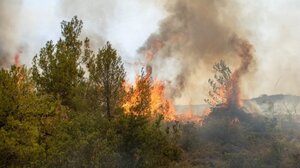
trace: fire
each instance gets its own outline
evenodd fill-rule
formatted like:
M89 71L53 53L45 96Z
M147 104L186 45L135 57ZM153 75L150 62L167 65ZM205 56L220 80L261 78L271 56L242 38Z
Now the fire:
M228 91L226 87L223 85L221 86L218 88L217 88L215 92L209 92L209 94L212 98L213 96L213 99L209 100L209 104L213 106L216 106L220 104L225 105L227 104L227 91Z
M227 106L235 106L239 108L243 106L243 102L240 95L241 94L239 86L239 76L237 75L237 71L233 73L231 79L231 84L228 92L227 99L227 103L226 101Z
M130 113L136 115L148 115L146 114L140 114L132 109L139 103L143 100L140 99L143 98L143 93L142 89L138 87L138 83L142 80L148 80L145 82L150 82L150 108L148 111L150 116L155 118L158 114L163 116L165 120L170 121L175 119L175 108L172 102L173 101L168 100L165 95L165 87L163 82L158 80L156 80L152 81L148 73L144 78L138 77L136 78L135 83L131 86L130 84L126 83L124 84L125 88L126 91L129 96L123 107L125 109L125 113Z
M15 59L14 63L16 67L19 67L20 65L20 53L18 53L16 54L14 59Z
M211 112L209 108L207 108L204 110L202 115L198 115L194 114L192 109L190 106L189 110L181 114L176 114L175 106L172 100L167 98L165 94L165 87L164 82L157 79L153 80L149 79L149 74L146 74L144 80L151 80L150 95L150 103L149 116L153 118L157 117L159 115L163 116L164 120L170 121L193 122L202 125L204 120L209 114ZM126 114L141 115L146 115L148 114L138 113L140 112L133 109L141 102L143 91L138 87L138 83L142 80L140 77L136 77L135 83L132 85L127 82L124 83L125 90L129 96L123 106Z
M206 117L211 113L211 109L210 108L206 108L203 110L201 115L197 114L194 113L192 107L191 109L191 104L189 108L186 112L185 112L181 114L175 115L175 117L177 121L186 122L192 122L201 126L202 126Z
M193 110L191 107L185 112L181 114L177 114L174 105L173 100L168 98L165 93L165 83L157 79L152 80L149 73L152 71L148 71L148 73L142 78L139 76L137 76L134 84L132 85L127 82L124 83L124 87L126 92L128 96L125 103L123 105L126 114L141 115L148 115L135 110L133 109L142 101L143 95L143 91L137 86L141 80L145 80L150 83L150 108L148 112L149 117L156 118L159 114L163 116L164 120L170 121L192 122L197 124L202 125L205 118L210 114L211 110L210 108L206 108L201 115L194 114ZM225 96L225 89L224 93L222 92Z
M137 85L144 80L144 82L150 84L149 89L150 87L150 108L148 111L152 117L159 115L163 116L165 120L170 121L175 120L175 108L172 100L168 99L165 93L165 86L164 82L157 79L153 80L151 74L152 76L152 68L149 63L153 60L155 55L160 49L164 47L164 43L159 39L155 38L147 50L143 52L146 62L144 65L146 65L146 73L144 77L137 76L134 84L131 86L127 83L124 84L126 92L129 96L126 102L123 106L126 113L131 113L135 115L140 115L136 111L132 110L136 105L142 101L141 99L143 92L141 88Z
M164 82L156 79L152 81L152 68L151 64L155 57L159 52L167 44L159 38L153 35L145 47L141 49L143 53L146 63L143 65L146 65L146 72L145 79L151 83L150 92L150 107L149 112L151 116L155 116L159 114L163 115L166 120L173 121L171 120L189 121L202 123L204 119L210 112L210 110L205 110L202 116L195 115L191 109L185 113L177 116L174 105L173 100L167 98L165 94L165 87ZM232 39L232 43L235 48L237 54L240 58L241 62L239 67L232 73L229 69L225 69L225 78L219 80L224 80L220 86L214 88L214 90L209 93L212 99L208 100L210 104L214 107L220 106L224 108L240 108L243 106L243 102L241 98L241 94L240 87L241 76L248 72L248 69L251 62L253 62L252 46L245 40L236 37ZM132 92L131 96L124 105L125 111L129 112L140 100L141 95L143 94L141 90L136 85L143 79L137 78L136 82L132 87L128 87L127 90ZM175 44L180 39L174 36L174 41L172 40ZM211 84L215 86L214 82Z
M153 82L153 86L151 90L151 109L153 109L154 114L151 115L155 115L156 111L159 113L163 113L162 114L166 120L173 120L175 119L174 114L175 116L175 108L172 102L173 101L168 100L165 95L165 87L162 81L156 80Z
M158 38L153 37L152 43L150 43L146 50L143 51L144 56L146 63L141 64L146 66L146 72L145 77L137 76L134 84L132 85L127 82L123 83L128 96L126 101L123 106L125 113L129 114L138 115L148 115L146 114L141 114L140 111L135 111L134 108L142 101L141 99L143 96L143 90L138 86L141 80L145 80L150 83L150 108L147 112L153 118L159 115L163 116L164 120L168 121L172 121L193 122L202 125L205 116L207 116L210 112L210 110L205 110L202 116L194 114L191 108L186 112L177 116L176 112L175 107L172 99L168 98L165 92L165 82L157 79L152 80L152 68L151 63L155 56L159 51L165 44ZM174 41L180 40L178 38L174 38Z
M17 75L16 73L17 77L17 84L19 88L21 83L24 79L25 78L23 73L25 73L21 71L24 69L22 69L20 61L20 56L22 52L21 50L18 50L16 54L15 55L14 60L15 58L14 63L17 69Z
M176 115L176 119L177 121L186 122L191 122L196 123L200 125L202 125L204 118L204 117L197 115L194 114L192 110L188 110L188 111L182 114Z
M232 107L234 106L235 107L239 108L243 106L243 102L240 95L239 80L239 79L236 72L234 72L230 77L230 78L226 84L220 86L213 92L209 92L210 96L213 97L213 98L209 100L209 104L214 107L219 106L221 106L225 108Z
M20 61L20 57L23 51L21 50L23 50L21 46L17 51L14 57L14 64L16 67L20 67L21 65Z
M241 76L247 73L250 65L253 61L254 58L253 53L253 47L248 41L237 38L235 39L236 47L236 51L241 60L240 66L232 73L230 80L229 86L227 89L227 93L226 97L227 101L226 100L227 107L231 107L240 108L243 106L243 101L241 98L241 93L240 86Z
M212 107L235 108L241 108L243 105L243 101L241 97L241 92L240 87L241 77L248 72L249 67L253 60L253 49L251 44L244 40L236 38L234 41L235 46L237 55L240 57L241 61L240 66L232 73L222 60L214 66L214 70L222 74L220 76L215 74L215 79L210 79L209 82L213 89L213 90L209 92L210 99L204 100L209 103Z

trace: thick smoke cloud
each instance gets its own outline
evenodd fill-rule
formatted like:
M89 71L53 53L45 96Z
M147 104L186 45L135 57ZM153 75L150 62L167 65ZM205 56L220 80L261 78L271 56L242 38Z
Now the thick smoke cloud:
M204 93L199 86L207 85L206 80L212 75L210 72L212 65L222 59L231 64L232 68L239 68L241 61L237 48L241 47L241 41L247 41L244 36L245 32L239 24L238 16L240 12L238 4L234 1L218 0L178 0L166 2L166 7L170 15L161 22L159 31L151 35L139 52L144 55L149 65L153 67L153 76L163 76L167 79L174 82L170 82L170 86L174 88L170 90L170 96L176 98L193 94L193 97L189 97L199 103L199 98L195 91ZM174 68L166 68L167 65Z
M13 58L16 53L18 50L18 36L17 27L19 19L19 12L22 4L21 0L1 0L0 3L0 67L6 67L13 63Z

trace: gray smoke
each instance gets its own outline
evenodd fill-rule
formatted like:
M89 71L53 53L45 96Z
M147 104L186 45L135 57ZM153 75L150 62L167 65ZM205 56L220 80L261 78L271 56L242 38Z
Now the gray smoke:
M20 0L1 0L0 3L0 67L7 67L13 63L13 60L14 56L18 51L18 36L17 27L19 19L19 15L21 7L22 1Z
M170 15L161 22L159 31L151 35L139 52L146 55L148 64L153 67L153 76L161 76L161 74L171 81L175 81L170 84L173 88L170 92L170 97L180 97L182 93L192 94L197 96L196 92L202 90L196 86L206 85L207 78L212 76L210 72L212 65L222 59L231 64L235 68L239 67L240 61L238 54L235 47L240 43L238 39L244 41L244 32L239 22L238 17L240 12L238 4L234 1L220 0L177 0L166 3L166 7ZM167 65L174 68L166 68Z
M84 26L82 34L82 37L89 37L91 41L92 47L92 48L96 49L105 44L105 30L106 30L111 18L112 18L115 8L116 4L115 0L108 1L100 0L88 0L84 1L80 0L64 0L60 1L60 10L62 15L67 17L70 18L74 17L76 15L84 22Z

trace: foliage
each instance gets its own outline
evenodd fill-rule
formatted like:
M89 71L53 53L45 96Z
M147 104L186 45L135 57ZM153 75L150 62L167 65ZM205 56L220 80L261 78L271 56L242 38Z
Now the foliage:
M87 63L87 67L89 71L90 80L95 89L94 90L99 93L99 104L103 104L104 108L103 108L106 112L106 114L110 119L117 108L120 107L125 93L124 91L123 84L125 80L125 72L121 58L117 53L115 49L113 49L111 45L108 41L105 46L100 50L99 50L97 56L87 50L86 51L86 55L85 59ZM88 44L86 40L86 47Z
M161 125L162 119L159 115L155 120L151 114L151 95L150 90L152 86L148 76L142 72L140 76L138 76L136 87L129 92L126 99L131 99L132 95L136 99L129 109L129 112L123 115L121 124L119 128L118 128L122 136L122 142L121 147L122 159L123 167L165 167L172 163L180 158L181 151L178 146L165 131L161 130ZM137 95L133 94L135 93L140 93Z
M0 112L1 116L0 145L1 165L14 166L12 167L29 165L33 166L37 164L39 159L45 157L45 151L44 140L47 139L48 135L52 133L53 129L54 120L59 117L59 114L63 114L63 110L58 102L46 95L40 95L36 94L34 87L30 79L29 79L27 70L23 67L17 67L13 66L10 71L1 69L0 74L1 81L0 88Z
M82 50L83 42L79 38L81 32L82 26L82 21L78 20L75 16L70 22L63 21L61 24L63 38L60 38L55 45L51 40L47 42L45 47L41 49L39 56L36 55L33 60L32 75L34 81L36 82L38 90L44 92L57 96L62 99L62 104L70 107L75 108L73 100L76 94L75 89L83 80L84 71L81 66L82 59L83 59Z

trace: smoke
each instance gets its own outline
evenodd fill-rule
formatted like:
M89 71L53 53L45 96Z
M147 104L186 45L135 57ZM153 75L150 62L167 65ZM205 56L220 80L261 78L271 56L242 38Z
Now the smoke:
M241 61L239 66L233 73L231 77L231 88L229 88L229 95L227 95L227 99L230 101L226 103L230 105L229 106L237 107L241 107L241 92L240 87L241 77L242 77L247 73L249 72L249 67L250 65L253 61L254 57L253 52L253 48L251 44L247 41L242 39L236 38L234 38L234 44L236 44L236 52L238 56L239 56Z
M109 18L111 18L115 10L116 3L115 0L108 1L98 0L89 0L85 1L77 0L62 0L64 1L60 1L60 13L64 16L65 16L69 19L76 15L82 20L84 21L84 28L82 34L83 37L89 37L91 41L92 47L92 48L96 49L103 45L105 42L105 34L108 32L105 32L109 23Z
M125 65L136 61L135 51L146 41L139 51L140 55L148 52L149 58L145 58L147 63L153 67L153 76L168 81L169 95L175 98L178 103L198 103L207 97L208 84L207 79L213 76L211 69L213 64L222 59L234 70L240 67L240 59L234 43L232 39L236 37L244 40L248 39L255 47L257 57L255 58L256 64L251 63L248 70L256 73L247 73L241 78L252 79L241 83L241 90L251 97L265 93L270 94L282 93L291 94L300 94L299 87L299 63L300 59L298 47L300 39L299 31L299 24L294 20L299 20L300 16L299 11L300 3L296 0L277 0L273 2L267 0L255 1L229 0L150 0L113 1L98 0L75 1L67 0L56 1L50 0L43 1L21 0L0 0L0 66L8 66L13 63L14 55L22 48L20 62L30 66L33 57L44 45L47 40L57 40L60 36L60 29L59 25L62 20L69 20L76 14L84 23L82 36L90 38L94 48L102 47L103 41L110 40L124 59ZM134 78L136 70L128 65L127 73ZM161 20L159 27L156 23ZM156 32L149 36L151 32Z
M273 1L263 0L258 3L253 1L249 2L245 1L243 5L245 10L249 13L244 20L252 33L250 37L252 42L254 42L257 55L257 71L254 76L254 80L250 80L247 84L251 85L247 88L254 88L248 91L248 95L252 95L254 97L264 94L287 94L298 95L300 94L299 85L300 80L299 76L300 68L299 64L300 60L299 44L300 40L300 36L299 32L300 26L296 20L300 20L300 11L298 10L300 6L300 1L296 0L279 0Z
M17 27L19 19L19 12L21 7L22 1L20 0L1 0L0 3L0 67L6 67L13 63L13 58L18 49L18 36Z
M239 23L238 17L241 12L239 10L239 4L234 1L216 0L178 0L174 1L170 1L166 3L166 8L170 15L162 21L158 32L151 35L139 51L141 54L145 55L147 63L153 67L153 76L162 77L170 81L176 81L168 83L172 88L169 95L174 98L180 99L184 97L190 99L183 101L197 100L193 102L199 102L199 98L204 96L194 93L203 92L208 89L201 89L201 85L207 85L208 76L211 76L211 68L214 63L222 59L230 63L233 68L239 68L243 74L247 71L252 60L252 56L240 54L249 43L248 43L245 37L245 31Z
M137 73L139 73L141 67L137 60L137 55L136 51L152 32L158 28L158 21L163 19L165 13L163 5L161 5L162 0L142 0L144 1L136 0L124 1L114 0L110 1L104 0L88 0L84 1L76 0L63 0L59 2L59 14L68 18L64 20L68 20L75 15L82 19L84 24L82 34L83 37L90 37L92 48L96 50L100 47L101 48L107 40L111 42L114 48L116 48L118 52L122 57L127 74L128 80L133 82Z

